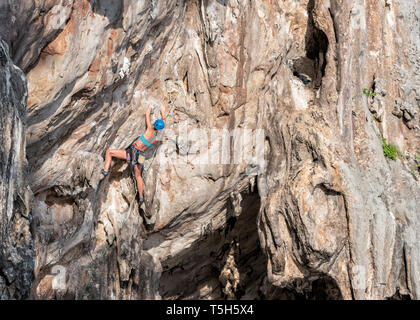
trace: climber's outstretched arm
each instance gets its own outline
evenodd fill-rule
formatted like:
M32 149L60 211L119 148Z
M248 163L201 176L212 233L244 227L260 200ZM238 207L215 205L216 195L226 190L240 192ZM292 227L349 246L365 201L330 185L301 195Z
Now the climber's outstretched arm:
M149 130L153 130L153 126L151 122L150 114L152 109L153 108L149 106L149 108L147 110L146 115L147 129Z

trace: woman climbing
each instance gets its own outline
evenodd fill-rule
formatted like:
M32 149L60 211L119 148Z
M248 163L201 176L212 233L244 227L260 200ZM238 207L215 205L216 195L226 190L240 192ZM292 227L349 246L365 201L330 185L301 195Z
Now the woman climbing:
M140 173L145 160L145 151L157 141L157 135L165 126L165 110L161 109L162 120L156 120L152 126L150 118L151 107L147 108L146 116L147 128L145 133L140 136L127 150L117 149L109 149L106 151L104 168L100 171L105 177L109 172L109 168L113 157L126 160L134 166L134 170L139 196L139 205L141 205L144 200L143 195L144 183Z

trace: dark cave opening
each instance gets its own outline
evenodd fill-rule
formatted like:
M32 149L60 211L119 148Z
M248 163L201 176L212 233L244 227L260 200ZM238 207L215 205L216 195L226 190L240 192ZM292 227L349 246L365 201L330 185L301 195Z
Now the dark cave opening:
M258 193L242 193L240 205L243 209L241 214L235 215L234 201L226 200L226 222L224 228L216 230L207 230L206 235L191 246L175 257L171 257L166 261L162 263L163 270L160 282L159 293L163 299L259 299L282 300L344 300L341 291L336 281L330 276L326 274L313 274L303 279L297 279L284 287L277 287L267 283L267 259L260 246L256 222L261 203ZM240 279L237 284L231 279L236 277ZM230 264L237 268L225 268Z
M329 42L326 34L315 26L313 12L315 3L314 0L310 0L307 7L308 17L306 34L305 35L305 47L306 55L295 59L293 65L293 75L297 77L306 85L313 89L319 89L322 83L322 79L325 75L325 71L327 63L326 54L328 50Z
M410 295L408 294L402 294L398 288L395 293L391 297L387 297L386 300L412 300Z
M282 300L343 300L343 297L336 281L331 277L325 274L324 274L312 280L306 279L297 279L287 286L282 288L273 286L269 286L265 299Z
M260 247L257 229L257 217L260 206L260 199L257 192L242 193L242 200L240 204L242 211L239 215L234 216L232 203L229 199L226 204L226 223L224 227L216 230L208 230L204 236L191 246L175 257L169 259L162 264L163 270L160 282L159 292L163 299L201 299L205 298L222 299L253 299L257 298L261 281L266 272L266 259ZM240 280L236 282L229 276L235 272Z
M328 276L324 276L317 279L312 282L312 291L308 295L308 300L342 300L343 298L342 294L335 280Z

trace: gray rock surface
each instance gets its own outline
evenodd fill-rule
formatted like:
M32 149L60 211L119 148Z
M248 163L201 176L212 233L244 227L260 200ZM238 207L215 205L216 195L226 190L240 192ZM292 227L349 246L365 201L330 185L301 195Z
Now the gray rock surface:
M106 0L24 1L2 3L0 33L9 43L13 60L27 74L28 88L26 149L30 168L29 182L34 195L31 207L36 262L31 297L37 299L143 299L239 298L291 299L353 299L420 298L420 191L418 170L411 170L420 152L419 102L420 64L420 7L417 1L286 0L282 1L198 0L110 1ZM126 148L145 128L145 110L154 105L153 119L157 119L159 105L169 110L166 134L155 156L148 154L144 208L138 208L129 167L122 161L114 160L110 175L101 182L99 173L106 148ZM207 136L213 147L218 141L210 137L213 130L247 130L243 137L235 136L230 143L229 162L199 163L205 156L213 160L217 153L202 148L200 137ZM241 137L244 150L264 151L264 165L235 157ZM384 157L381 137L403 151L396 161ZM364 87L377 93L369 98L363 94ZM262 140L247 139L261 133ZM176 161L164 161L169 153Z
M9 56L9 50L7 44L0 38L0 167L0 234L1 238L0 245L0 299L20 299L28 297L33 278L34 257L32 236L30 230L30 222L31 218L30 205L32 194L28 184L28 170L25 147L26 117L27 83L24 73L14 65Z

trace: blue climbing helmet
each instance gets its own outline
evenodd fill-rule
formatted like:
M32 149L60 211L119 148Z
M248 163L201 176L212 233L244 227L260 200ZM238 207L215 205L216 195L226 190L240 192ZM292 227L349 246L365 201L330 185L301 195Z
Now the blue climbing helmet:
M154 129L158 130L162 130L164 128L164 124L163 120L159 120L161 119L157 120L154 123Z

